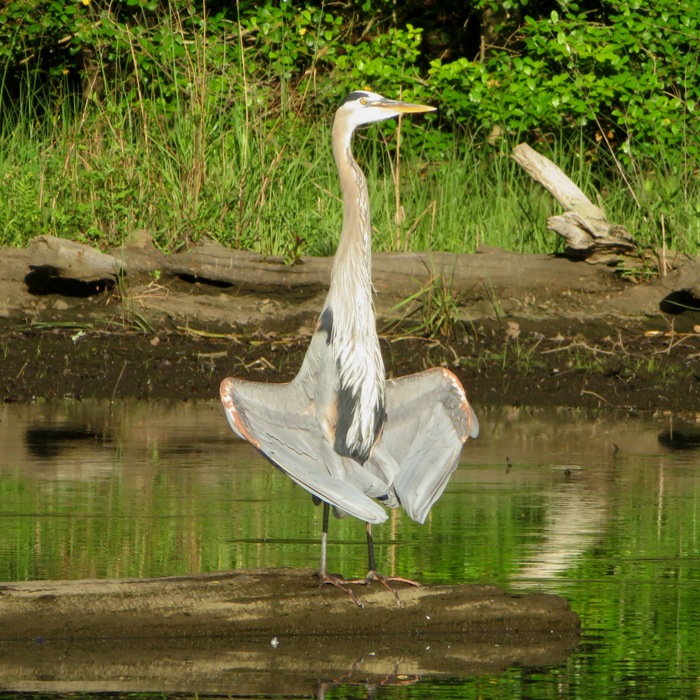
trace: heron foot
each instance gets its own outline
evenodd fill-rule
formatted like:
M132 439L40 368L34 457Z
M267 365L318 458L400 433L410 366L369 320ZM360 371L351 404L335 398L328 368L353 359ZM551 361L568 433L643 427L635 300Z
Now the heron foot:
M403 602L401 601L395 588L392 587L389 582L398 582L417 587L421 587L420 583L403 577L393 576L387 576L380 574L374 570L370 570L365 579L368 586L373 581L378 581L388 589L392 594L397 604L400 608L404 607Z
M397 604L401 608L405 607L402 601L401 601L395 588L390 585L390 582L397 582L420 588L421 583L403 577L382 575L371 569L367 574L365 578L347 580L339 576L328 574L319 574L319 588L326 584L334 585L347 593L359 608L364 608L364 605L354 592L349 586L354 585L364 585L368 586L374 581L380 582L392 595Z
M321 588L326 584L334 585L347 593L359 608L364 609L364 605L354 592L349 588L348 584L357 583L357 581L347 581L341 577L325 573L319 573L319 587Z
M388 576L380 574L374 570L370 570L364 579L358 579L344 582L348 584L359 584L369 586L373 581L378 581L393 595L394 599L399 607L403 608L404 606L398 595L396 589L391 586L389 582L398 582L417 587L421 587L420 583L403 577L393 576Z

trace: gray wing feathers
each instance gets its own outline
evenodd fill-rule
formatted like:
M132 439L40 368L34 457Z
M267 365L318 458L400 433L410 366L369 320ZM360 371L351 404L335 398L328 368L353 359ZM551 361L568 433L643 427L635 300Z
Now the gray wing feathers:
M457 466L462 446L468 437L477 437L478 423L457 377L446 369L437 368L414 375L387 381L386 390L387 419L383 436L375 451L374 460L385 464L394 459L399 471L393 479L393 489L397 499L412 519L422 523L433 505L443 492L453 471Z
M388 486L375 475L365 471L354 461L337 455L320 430L313 411L313 404L300 382L295 381L288 384L266 384L241 380L225 379L221 386L221 397L228 422L236 434L250 442L271 462L307 491L341 510L367 522L380 523L388 519L385 510L368 496L379 496L387 492Z
M250 442L270 461L311 494L345 512L367 522L380 523L387 519L386 511L371 498L382 498L384 505L392 507L402 505L412 519L422 523L433 505L440 497L457 465L463 442L478 435L478 423L457 377L446 369L438 368L386 382L386 421L383 433L370 458L362 465L352 459L340 456L320 429L315 410L313 375L325 352L317 333L299 375L289 384L269 384L228 379L221 384L221 397L229 424L238 436Z
M387 402L387 417L395 413L401 422L411 418L426 420L431 413L425 409L441 406L449 418L452 428L459 437L462 444L470 437L477 438L479 430L478 421L466 398L466 394L458 378L450 371L444 368L434 368L413 375L387 380L387 394L391 395Z

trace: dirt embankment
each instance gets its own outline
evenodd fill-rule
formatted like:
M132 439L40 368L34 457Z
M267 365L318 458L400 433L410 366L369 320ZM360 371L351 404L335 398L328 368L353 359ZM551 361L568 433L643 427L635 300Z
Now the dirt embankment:
M143 241L107 255L78 244L41 237L28 249L3 249L0 261L0 395L6 401L92 397L111 398L191 399L217 397L219 380L231 374L271 381L288 381L298 370L326 291L331 259L303 258L294 265L206 243L183 254L164 256ZM549 256L522 255L487 249L474 255L422 254L378 254L373 258L373 275L385 363L390 374L399 375L440 364L451 367L462 379L473 403L559 404L659 410L700 410L700 260L685 260L665 278L642 282L622 278L608 267Z

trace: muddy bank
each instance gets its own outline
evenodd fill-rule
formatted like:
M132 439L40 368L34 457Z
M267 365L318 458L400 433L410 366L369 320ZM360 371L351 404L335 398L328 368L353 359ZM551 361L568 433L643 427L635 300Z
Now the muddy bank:
M294 266L208 243L186 253L166 257L146 245L130 247L111 257L80 246L58 253L43 246L3 250L0 261L0 398L6 402L92 398L191 399L216 397L222 377L236 375L268 381L288 381L298 370L326 291L330 259L302 259ZM686 260L663 279L641 282L619 276L609 268L548 256L531 256L489 250L473 255L419 254L377 254L374 261L377 313L388 374L399 375L442 364L455 370L467 389L472 403L566 405L644 410L700 411L700 261ZM417 295L411 304L400 304L410 295Z
M342 590L327 586L320 591L313 571L249 570L197 576L150 580L0 583L0 672L4 687L19 690L59 689L63 683L75 690L154 690L216 692L238 695L273 694L310 694L322 684L363 682L408 684L427 676L457 677L475 673L495 673L511 665L542 666L561 662L579 640L579 620L562 597L540 594L513 596L494 586L436 586L400 589L402 609L380 584L357 592L366 607L360 610Z

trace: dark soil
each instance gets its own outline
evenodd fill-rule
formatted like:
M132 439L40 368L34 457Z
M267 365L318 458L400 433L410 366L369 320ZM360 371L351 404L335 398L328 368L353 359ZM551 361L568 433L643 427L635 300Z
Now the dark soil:
M641 283L621 278L608 268L549 256L529 256L488 249L476 255L417 254L377 256L377 312L387 373L393 377L438 365L449 366L460 377L473 404L549 404L641 410L700 411L700 261L688 260L664 278ZM122 278L106 278L84 262L93 257L114 260L85 246L68 251L76 256L54 268L37 248L2 250L0 257L0 400L7 402L88 398L175 400L215 399L222 378L233 375L273 382L289 381L298 371L326 293L323 281L331 259L309 259L291 267L208 243L182 255L165 256L149 247L122 250L119 255L133 272ZM416 285L426 285L414 304L396 306ZM443 275L456 275L436 286L428 265L439 265ZM289 281L289 269L300 279ZM314 274L305 282L306 269Z
M452 368L461 379L473 404L561 405L652 410L700 410L700 334L651 333L645 329L582 325L574 334L561 323L538 324L539 330L524 331L511 323L473 326L458 340L387 336L381 342L388 374L402 375L440 364ZM188 400L217 398L220 380L232 375L274 382L289 381L299 369L310 337L255 333L239 336L215 337L183 332L98 331L87 329L54 327L34 328L6 322L0 326L0 395L5 402L67 399L113 399Z
M222 378L233 375L273 382L289 381L298 371L326 293L324 282L332 259L306 259L293 267L208 243L180 255L165 256L150 247L125 248L116 255L132 271L117 279L85 261L116 259L83 246L51 239L61 252L68 245L66 261L38 247L0 250L0 400L7 402L88 398L175 400L216 399ZM562 405L647 410L700 411L700 260L687 260L666 277L644 282L621 278L610 268L548 256L528 256L486 249L476 255L390 254L376 255L377 311L386 368L392 377L443 364L453 369L462 381L475 408L480 404ZM417 287L422 290L412 305L396 306Z

